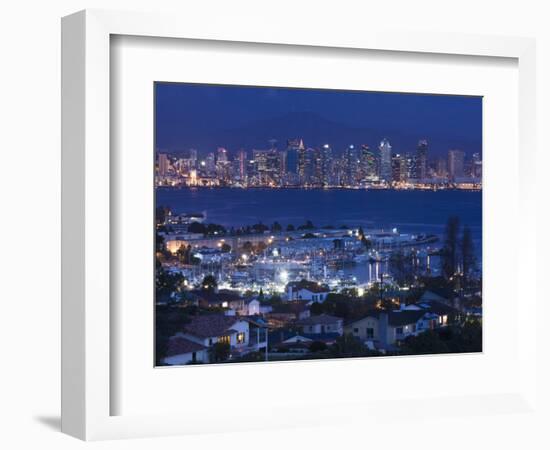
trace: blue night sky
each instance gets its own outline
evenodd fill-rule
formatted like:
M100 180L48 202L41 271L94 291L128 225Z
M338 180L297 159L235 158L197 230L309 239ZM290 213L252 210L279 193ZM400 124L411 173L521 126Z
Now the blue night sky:
M375 149L382 138L389 138L395 153L413 152L419 139L428 139L430 156L444 156L450 148L460 148L470 155L474 152L481 152L482 138L482 97L385 93L347 91L208 85L177 83L155 83L155 143L157 151L182 152L195 147L202 156L222 145L231 152L240 149L267 148L269 139L277 139L279 149L286 147L286 140L295 137L303 138L306 145L314 147L328 142L336 152L351 144L367 144Z

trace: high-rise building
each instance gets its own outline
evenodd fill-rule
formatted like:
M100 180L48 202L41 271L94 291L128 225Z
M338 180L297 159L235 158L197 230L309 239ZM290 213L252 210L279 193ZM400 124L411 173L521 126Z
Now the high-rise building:
M292 174L298 174L299 150L305 150L304 144L302 139L289 139L287 142L287 147L285 153L285 173Z
M324 144L320 150L319 172L320 184L324 187L328 186L332 184L332 150L329 144Z
M427 165L428 157L428 144L427 140L423 139L418 142L416 156L416 178L423 180L427 178L428 174L428 163Z
M216 171L216 167L215 154L211 152L212 153L208 153L207 158L206 156L204 168L206 175L210 177L214 175Z
M361 146L359 161L359 172L361 181L372 181L377 179L377 163L375 154L371 151L368 145L365 144Z
M408 180L415 179L417 174L416 163L416 155L414 155L410 153L406 153L403 157L404 157L405 163L406 179Z
M197 167L198 151L195 149L190 149L189 152L189 159L191 168L195 168Z
M226 148L220 147L217 149L217 162L220 162L224 163L228 161L228 156Z
M234 158L234 176L241 181L244 181L246 178L246 172L247 154L245 150L241 149L237 153Z
M454 181L460 178L464 178L464 159L465 155L463 151L459 150L449 150L448 155L448 165L447 163L448 176L451 181Z
M380 155L380 179L390 184L392 180L392 164L391 159L392 151L392 147L388 139L384 138L380 143L379 147Z
M447 161L448 160L443 157L441 157L437 159L436 168L436 172L437 176L443 178L447 177Z
M158 158L158 172L160 176L165 176L169 173L168 172L170 165L169 159L167 154L163 153L159 153Z
M359 175L359 159L358 150L353 144L348 146L344 152L345 170L344 181L345 179L345 185L350 186L356 186L358 181Z
M482 164L481 155L478 153L474 153L472 157L472 172L471 174L473 178L481 179L482 175Z
M277 149L270 149L266 150L253 150L253 157L255 168L255 172L258 179L258 185L267 186L279 185L281 181L281 165L279 155Z
M407 169L406 160L404 156L399 154L395 154L392 158L392 180L402 182L407 181Z
M300 140L300 144L297 150L298 161L297 162L297 171L299 179L301 184L305 184L307 175L306 173L307 169L307 152L302 140Z

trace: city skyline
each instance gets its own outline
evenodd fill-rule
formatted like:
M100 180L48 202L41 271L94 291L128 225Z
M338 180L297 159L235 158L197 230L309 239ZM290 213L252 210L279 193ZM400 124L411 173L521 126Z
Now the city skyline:
M374 147L385 138L391 141L394 152L402 154L414 151L419 140L429 140L431 155L443 158L450 149L460 149L468 155L482 152L482 98L478 97L330 90L209 85L180 83L155 83L155 148L157 152L181 154L193 148L203 157L222 146L232 153L242 148L248 151L267 148L270 141L277 141L278 147L285 146L288 139L301 138L312 148L329 144L337 155L341 153L351 144L359 146L364 144Z

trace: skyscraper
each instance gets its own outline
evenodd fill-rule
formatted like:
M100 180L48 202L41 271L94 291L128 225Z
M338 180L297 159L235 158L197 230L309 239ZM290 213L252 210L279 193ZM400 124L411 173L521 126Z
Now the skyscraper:
M465 155L463 151L459 150L449 150L448 155L448 163L447 167L448 171L448 176L451 181L454 181L460 178L464 177L464 159Z
M391 155L392 147L388 139L384 138L380 143L379 147L380 153L380 179L390 184L392 180L392 172Z
M245 180L246 176L246 170L247 154L245 150L241 149L237 153L234 160L235 166L235 176L241 181Z
M324 187L331 185L332 167L332 150L329 144L324 144L320 150L319 172L320 184Z
M208 153L208 154L205 160L205 171L207 176L212 176L215 174L216 170L216 166L215 157L214 153Z
M478 153L474 153L472 157L472 172L471 174L473 178L478 178L479 180L482 176L482 164L481 155Z
M359 161L359 172L361 181L372 181L377 178L377 167L376 158L375 154L371 151L368 145L365 144L361 146Z
M297 150L298 161L297 162L297 171L300 183L302 184L306 183L307 173L306 175L307 168L306 170L307 162L307 152L302 140L300 140L300 144Z
M420 140L417 145L416 162L416 178L421 180L426 179L428 174L427 170L428 148L428 144L427 140Z
M406 160L404 156L399 154L395 154L392 158L392 177L393 181L401 181L399 182L407 181L407 169Z
M359 158L357 148L353 145L349 145L346 149L344 153L345 167L345 184L348 186L353 186L357 185L358 178L359 172Z
M299 151L305 149L303 141L300 139L288 139L287 144L285 159L285 173L294 174L298 174Z
M158 172L160 176L164 176L168 174L168 170L170 165L168 157L168 155L164 153L159 153L158 158Z
M189 155L190 167L192 168L196 168L197 166L198 153L196 149L190 149L189 151Z

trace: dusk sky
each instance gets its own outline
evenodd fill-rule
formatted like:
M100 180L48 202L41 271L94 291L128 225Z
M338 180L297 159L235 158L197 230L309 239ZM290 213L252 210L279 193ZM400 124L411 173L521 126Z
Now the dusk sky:
M382 138L389 138L395 153L413 152L419 139L428 139L431 156L444 156L450 148L460 148L468 153L481 152L482 138L482 97L475 97L324 90L208 85L177 83L155 83L155 111L156 151L183 152L191 148L197 148L202 156L222 145L231 152L240 149L267 148L269 139L277 139L279 148L285 148L287 139L298 137L304 139L306 146L318 146L328 142L337 152L351 144L367 144L375 149Z

